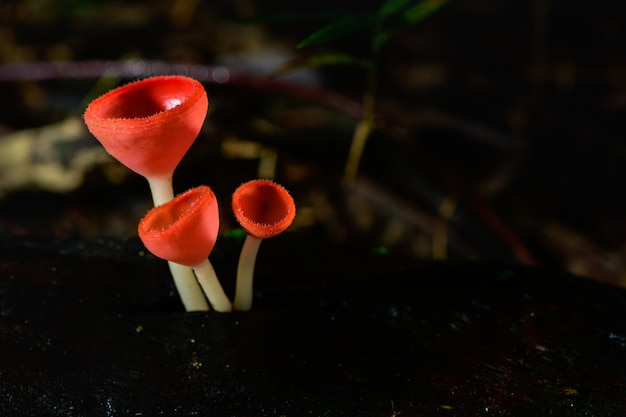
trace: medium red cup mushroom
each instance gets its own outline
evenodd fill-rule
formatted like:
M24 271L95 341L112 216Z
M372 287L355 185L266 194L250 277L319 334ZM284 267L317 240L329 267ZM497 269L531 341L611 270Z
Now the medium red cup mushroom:
M138 234L147 249L156 256L166 260L187 266L193 269L201 286L209 301L215 310L221 312L227 312L232 310L232 304L225 294L211 264L208 259L217 239L219 227L219 216L217 200L212 190L206 186L199 186L177 196L173 200L152 209L140 222L138 228Z
M270 180L253 180L243 184L237 188L232 197L232 207L235 217L244 230L248 233L241 252L238 264L234 308L240 311L247 311L251 309L253 296L253 279L255 262L260 244L263 239L278 235L288 228L294 220L296 211L294 200L286 189L280 185Z
M91 102L84 113L84 120L89 130L112 156L132 170L146 178L149 184L154 204L158 206L171 200L174 195L172 184L173 172L199 133L206 116L208 108L208 99L207 94L201 83L194 79L182 76L158 76L127 84L110 91ZM194 275L190 269L170 262L169 266L175 283L187 311L199 311L208 310L208 306Z

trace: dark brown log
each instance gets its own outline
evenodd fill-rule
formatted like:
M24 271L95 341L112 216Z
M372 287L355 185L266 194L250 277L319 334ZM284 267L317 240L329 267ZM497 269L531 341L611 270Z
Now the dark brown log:
M0 238L0 415L103 416L201 415L206 416L514 416L537 415L580 416L626 416L626 294L625 290L553 271L498 264L470 263L423 263L374 254L363 248L347 248L289 233L263 243L257 268L255 305L250 313L184 313L168 276L166 263L147 254L138 240L75 240ZM222 238L211 258L230 295L240 241Z

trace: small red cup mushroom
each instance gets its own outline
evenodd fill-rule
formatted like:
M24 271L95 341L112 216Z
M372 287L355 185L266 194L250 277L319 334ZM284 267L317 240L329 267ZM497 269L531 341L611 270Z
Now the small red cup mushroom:
M296 211L294 200L286 189L280 185L270 180L253 180L243 184L237 188L232 197L232 207L235 217L244 230L248 233L241 252L238 264L234 308L240 311L247 311L251 309L253 296L253 279L255 262L260 244L263 239L278 235L288 228L294 220Z
M199 186L177 196L173 200L152 209L140 222L138 228L138 234L147 249L156 256L166 260L192 268L203 290L214 309L220 312L227 312L232 310L232 305L223 290L208 257L214 246L217 239L219 227L219 216L217 200L212 190L206 186ZM186 288L178 289L183 292ZM185 299L184 293L180 298Z
M112 156L129 168L147 179L155 207L173 199L172 177L175 169L199 133L206 116L208 108L208 99L207 94L201 83L191 78L182 76L158 76L127 84L110 91L91 102L84 113L84 120L89 130ZM175 283L180 293L187 311L197 311L208 310L208 305L192 271L188 268L170 262L169 266Z

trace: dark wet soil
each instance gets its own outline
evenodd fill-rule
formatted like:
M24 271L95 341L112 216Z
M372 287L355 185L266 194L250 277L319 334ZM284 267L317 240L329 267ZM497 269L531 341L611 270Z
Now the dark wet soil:
M253 416L329 415L336 416L392 416L394 412L407 416L586 415L615 416L625 414L626 356L625 291L557 272L501 264L416 262L373 253L363 248L339 246L288 234L263 243L257 271L255 305L251 313L183 313L163 262L147 254L138 240L2 239L0 287L0 389L2 414L66 416L156 415ZM229 293L240 239L223 238L211 258Z

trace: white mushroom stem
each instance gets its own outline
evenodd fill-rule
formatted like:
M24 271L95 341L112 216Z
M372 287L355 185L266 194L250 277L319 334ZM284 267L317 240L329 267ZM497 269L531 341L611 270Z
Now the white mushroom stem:
M195 276L191 268L169 261L167 262L177 291L187 312L194 311L209 311L209 305ZM174 196L171 176L155 177L147 178L155 207L171 201Z
M187 312L196 311L209 311L210 309L204 294L192 269L186 266L169 261L167 262L176 288L182 302Z
M214 310L220 312L228 312L232 311L232 305L225 293L218 279L212 264L207 260L194 267L193 270L205 294Z
M155 207L171 201L174 197L172 182L172 176L165 176L163 177L153 177L147 178Z
M243 245L238 264L234 305L235 310L242 311L248 311L252 308L253 294L253 277L257 253L262 239L248 235Z

